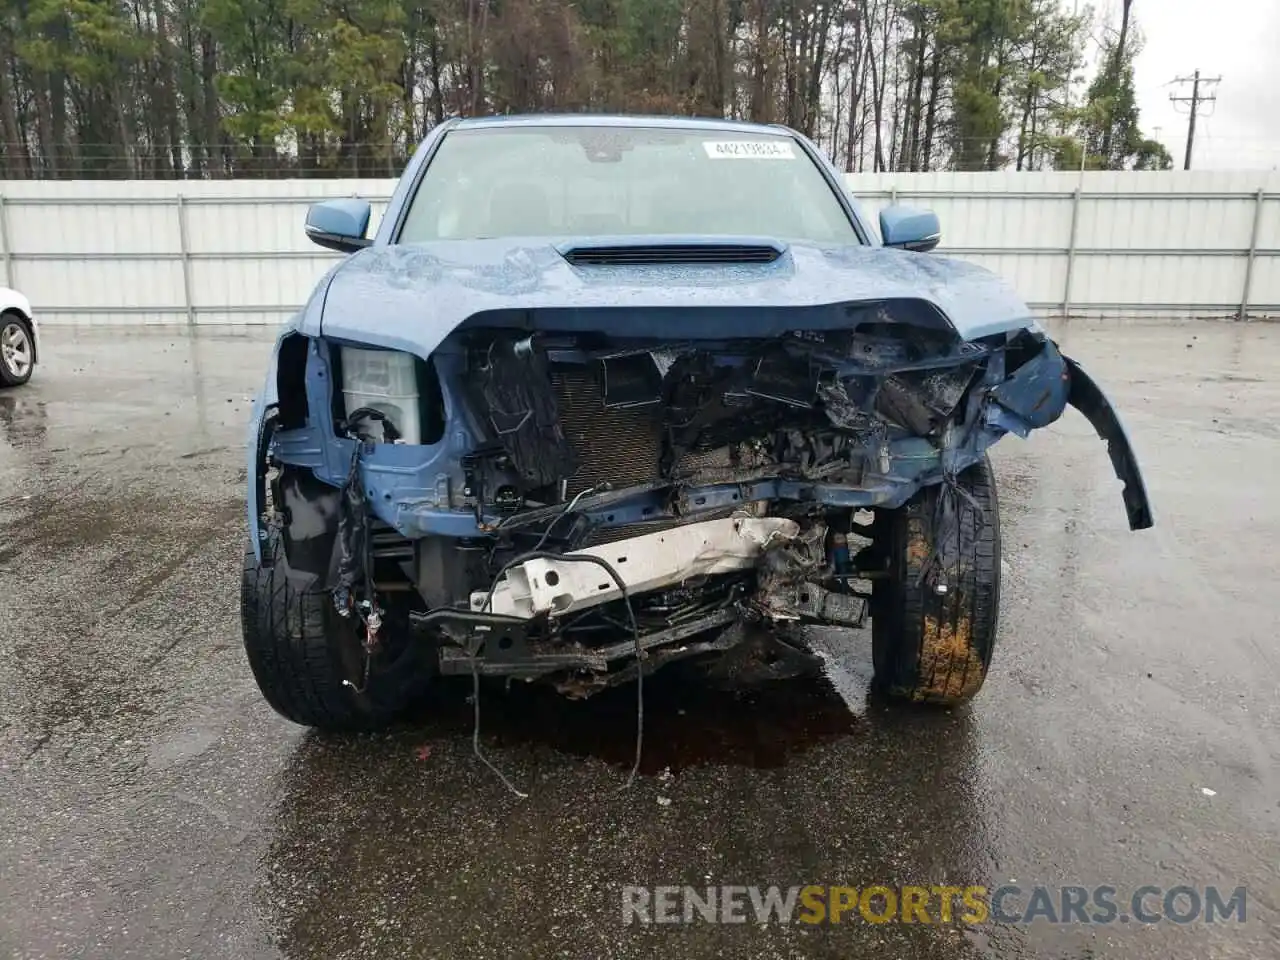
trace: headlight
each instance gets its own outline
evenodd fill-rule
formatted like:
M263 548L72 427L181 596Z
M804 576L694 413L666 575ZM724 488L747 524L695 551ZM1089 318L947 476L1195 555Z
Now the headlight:
M340 362L345 409L348 414L362 407L376 408L391 421L405 444L421 443L420 400L417 373L417 358L411 354L397 351L341 347Z

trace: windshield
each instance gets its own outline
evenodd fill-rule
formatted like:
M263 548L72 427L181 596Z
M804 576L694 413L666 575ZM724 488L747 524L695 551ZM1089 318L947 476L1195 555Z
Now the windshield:
M407 213L399 239L403 243L512 236L734 235L833 243L860 243L848 215L819 167L792 137L749 131L592 126L574 127L545 126L528 128L459 129L447 134L426 169Z

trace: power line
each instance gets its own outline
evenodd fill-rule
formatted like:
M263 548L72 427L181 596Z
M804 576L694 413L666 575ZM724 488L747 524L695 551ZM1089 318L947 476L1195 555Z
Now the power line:
M1171 83L1183 84L1192 83L1191 97L1181 97L1170 94L1170 99L1172 103L1190 102L1188 132L1184 164L1184 170L1191 170L1192 155L1198 108L1201 103L1216 103L1216 95L1201 93L1201 86L1217 85L1222 80L1221 76L1213 78L1202 78L1198 68L1191 77L1177 77Z

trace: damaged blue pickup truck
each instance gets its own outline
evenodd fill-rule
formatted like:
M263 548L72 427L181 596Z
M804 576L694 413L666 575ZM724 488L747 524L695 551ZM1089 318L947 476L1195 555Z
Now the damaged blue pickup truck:
M437 126L412 158L371 239L369 203L348 197L311 208L305 230L314 242L345 253L279 338L249 431L248 547L242 598L244 645L257 682L270 705L295 722L331 730L385 725L445 674L545 683L578 698L677 663L731 684L787 679L815 669L808 626L869 630L877 687L892 698L951 705L969 700L985 681L996 636L1001 573L998 501L986 449L1009 432L1023 437L1076 406L1106 442L1131 529L1153 525L1146 490L1124 429L1102 390L1044 334L1020 298L988 271L932 253L941 233L933 213L894 206L880 213L878 235L812 142L783 127L710 120L546 115L460 120Z

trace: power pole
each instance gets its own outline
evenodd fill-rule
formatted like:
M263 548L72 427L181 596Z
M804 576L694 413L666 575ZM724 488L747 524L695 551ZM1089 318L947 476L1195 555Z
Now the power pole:
M1206 94L1201 94L1201 86L1216 85L1222 80L1221 76L1213 78L1202 78L1197 68L1192 77L1178 77L1172 82L1181 84L1192 83L1192 92L1190 97L1180 97L1170 94L1170 100L1175 103L1186 102L1190 103L1188 132L1184 163L1184 170L1191 170L1193 146L1198 108L1201 103L1207 103L1216 101L1216 95Z

